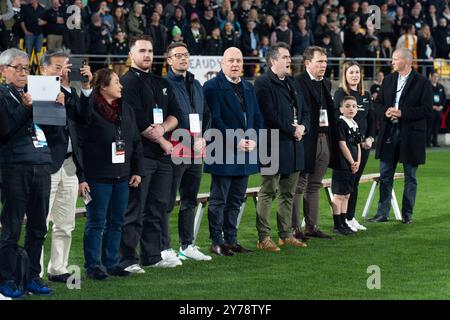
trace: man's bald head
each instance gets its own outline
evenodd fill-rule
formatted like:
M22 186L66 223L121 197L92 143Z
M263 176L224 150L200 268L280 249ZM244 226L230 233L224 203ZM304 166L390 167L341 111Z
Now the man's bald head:
M243 57L242 53L237 47L231 47L225 50L223 58L221 64L222 70L226 76L230 78L234 81L238 80L242 72L243 68Z
M413 58L412 52L409 49L405 48L400 48L395 50L392 56L392 62L393 70L398 72L403 75L408 74L411 69Z

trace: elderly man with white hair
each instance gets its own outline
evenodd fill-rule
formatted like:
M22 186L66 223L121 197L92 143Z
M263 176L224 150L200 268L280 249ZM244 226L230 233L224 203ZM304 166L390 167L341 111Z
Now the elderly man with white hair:
M394 51L392 58L392 64L394 72L385 77L381 86L380 91L375 102L375 107L380 112L381 124L376 151L376 158L380 160L380 197L376 216L368 220L372 222L385 222L389 220L390 203L393 184L393 179L398 162L403 164L405 180L402 203L402 222L409 225L412 221L412 215L416 197L417 185L416 173L419 165L425 163L426 145L427 119L432 113L432 89L430 81L425 77L412 69L413 56L410 50L405 48L401 48Z
M49 206L50 186L50 166L52 158L43 130L33 122L32 109L32 99L29 93L23 93L30 70L29 58L27 54L17 49L9 49L0 54L0 65L3 76L6 81L5 85L0 86L0 165L3 183L2 200L0 251L0 293L7 297L18 298L22 296L24 290L36 294L49 294L53 291L45 285L39 277L41 269L40 262L41 250L47 232L46 221ZM25 212L27 216L27 224L24 248L29 258L29 279L23 288L17 288L15 281L18 247L22 227L22 223Z

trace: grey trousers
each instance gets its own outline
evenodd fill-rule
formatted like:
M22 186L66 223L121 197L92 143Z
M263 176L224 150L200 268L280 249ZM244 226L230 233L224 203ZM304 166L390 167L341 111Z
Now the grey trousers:
M305 222L307 228L314 228L318 225L319 202L319 192L322 185L322 180L325 174L330 161L330 150L329 146L328 135L324 134L319 134L317 141L317 146L314 173L300 173L295 196L294 201L292 219L292 226L300 228L301 224L301 216L300 212L302 197L303 199L303 211Z

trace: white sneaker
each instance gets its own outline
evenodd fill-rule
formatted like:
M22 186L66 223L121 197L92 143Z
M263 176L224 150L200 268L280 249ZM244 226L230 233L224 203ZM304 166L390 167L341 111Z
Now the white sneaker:
M354 217L352 220L352 222L353 226L357 228L357 230L366 230L368 229L364 226L360 224L359 223Z
M168 249L161 252L161 258L165 261L167 261L175 264L176 265L182 265L182 263L180 259L178 257L176 251L175 251L172 249Z
M212 257L206 255L199 251L199 247L191 244L184 250L182 250L181 246L178 255L179 259L184 260L190 259L198 261L208 261L212 260Z
M9 297L6 297L0 293L0 301L2 301L13 300Z
M358 230L354 224L353 223L354 219L350 220L346 220L348 219L345 220L347 225L353 232L357 232Z
M145 270L138 264L132 264L123 270L132 273L138 273L140 274L145 273Z
M158 262L152 265L150 265L150 267L159 268L173 268L177 266L178 265L174 262L170 260L165 260L163 259Z

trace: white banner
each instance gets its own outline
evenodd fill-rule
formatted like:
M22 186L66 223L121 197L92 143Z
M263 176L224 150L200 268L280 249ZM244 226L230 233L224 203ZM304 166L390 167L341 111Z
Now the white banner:
M203 85L207 80L214 78L221 69L220 63L222 59L222 56L190 56L190 66L189 71L194 74L196 79Z

